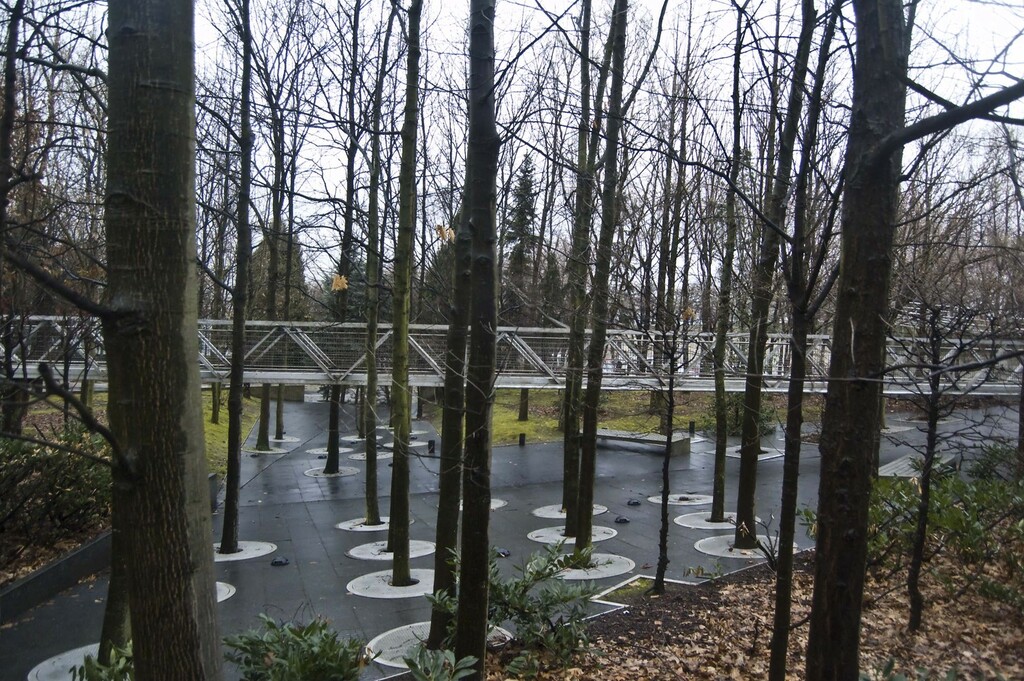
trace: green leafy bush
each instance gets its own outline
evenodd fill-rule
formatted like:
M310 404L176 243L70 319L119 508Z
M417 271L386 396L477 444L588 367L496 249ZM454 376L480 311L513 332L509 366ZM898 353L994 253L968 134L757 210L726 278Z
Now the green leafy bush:
M337 633L325 619L318 617L306 624L278 623L268 616L260 615L263 625L260 629L225 638L225 645L230 649L225 655L227 660L237 665L245 681L355 681L368 661L363 643L353 640L340 640Z
M1006 474L1012 464L1013 449L994 447L985 452L966 478L952 472L939 472L933 480L929 507L928 534L924 558L928 572L953 595L971 590L1024 612L1024 483ZM920 497L919 481L912 479L884 477L874 482L869 510L868 545L868 567L876 574L894 574L905 569L910 556ZM801 515L812 536L817 524L813 510L805 509Z
M71 669L73 681L134 681L134 667L131 642L130 642L122 649L115 646L112 650L110 664L104 665L91 655L86 657L83 665Z
M53 546L107 522L110 512L111 483L110 468L85 457L54 448L3 438L0 442L0 565L12 565L27 546ZM81 429L69 429L56 438L55 443L98 458L108 458L108 447L102 439Z
M416 648L413 654L404 658L411 674L416 681L457 681L472 674L477 658L473 656L469 656L456 660L453 652L449 650L430 650L421 646Z
M557 573L590 563L590 549L580 554L564 554L562 544L557 544L531 555L526 564L515 568L516 574L508 578L501 577L496 553L492 551L490 562L489 621L492 627L510 623L515 632L513 642L521 651L506 670L517 677L532 678L539 669L538 653L547 653L561 664L568 664L575 655L588 649L589 641L586 624L587 602L599 591L592 583L567 581L556 578ZM428 596L431 601L455 616L457 603L455 598Z

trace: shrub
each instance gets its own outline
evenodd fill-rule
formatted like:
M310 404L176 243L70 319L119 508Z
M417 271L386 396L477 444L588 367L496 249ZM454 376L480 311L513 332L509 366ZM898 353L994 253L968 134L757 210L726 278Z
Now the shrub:
M931 489L925 561L931 574L955 596L972 590L985 597L1005 603L1024 612L1024 483L1006 475L1008 458L1015 452L1004 447L989 449L971 469L971 477L963 478L953 472L936 472ZM868 567L877 573L893 574L905 569L910 555L920 495L917 479L881 478L874 483L869 511L868 544ZM817 517L812 510L805 509L801 514L812 535ZM943 561L932 560L941 554Z
M451 650L429 650L421 646L416 648L413 654L404 658L414 681L456 681L472 674L477 658L473 656L468 656L456 661L454 654Z
M124 648L112 647L110 665L104 665L91 655L86 657L83 664L71 670L73 681L134 681L134 668L131 641Z
M107 523L110 513L111 479L109 467L78 455L54 448L13 440L0 440L0 564L9 565L29 546L43 547L53 546ZM68 429L55 439L56 443L102 459L108 457L108 447L102 439L81 429Z
M288 623L279 624L267 615L260 615L263 625L260 629L225 638L225 645L230 649L225 655L227 660L237 665L245 681L355 681L368 661L363 643L353 640L340 640L337 633L325 619L318 617L306 624Z
M508 666L507 671L513 675L528 678L536 675L540 666L538 655L545 652L565 666L575 655L588 649L589 643L585 620L588 600L599 591L592 583L564 581L555 577L559 572L590 562L590 550L578 555L564 554L562 544L556 544L532 555L525 564L516 568L516 575L503 579L498 568L497 554L492 551L490 561L489 622L492 627L510 622L514 630L514 643L522 650ZM457 601L453 598L429 596L432 602L440 605L455 617Z

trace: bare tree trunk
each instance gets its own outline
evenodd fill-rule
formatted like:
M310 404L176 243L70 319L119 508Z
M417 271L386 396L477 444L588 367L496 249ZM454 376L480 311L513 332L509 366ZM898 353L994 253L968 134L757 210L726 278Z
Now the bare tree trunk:
M668 566L670 562L668 555L669 511L670 477L670 466L672 455L672 434L671 429L667 432L662 454L660 519L659 540L659 552L654 583L651 589L652 593L660 595L665 593L665 580ZM674 418L675 404L675 379L677 359L677 332L673 330L671 340L667 330L661 329L663 336L661 342L664 348L663 357L667 357L669 365L668 390L664 394L666 419L670 424Z
M739 175L739 162L741 151L741 129L740 74L744 29L745 2L742 7L737 7L736 32L733 57L732 122L732 147L730 159L729 182L725 204L726 237L718 302L713 353L714 372L716 429L711 522L725 522L724 510L726 453L728 432L728 409L725 382L725 360L726 336L730 325L733 269L738 219L736 213L736 185Z
M365 491L365 521L367 525L378 525L382 523L379 509L377 445L376 433L377 425L377 334L379 311L380 223L379 206L381 164L381 145L380 141L381 105L389 48L397 7L393 6L389 17L381 52L381 58L377 73L372 105L371 126L370 175L368 193L367 251L366 264L366 311L367 329L365 346L367 373L367 384L364 391L361 415L362 431L365 438L366 466Z
M790 378L788 393L780 516L773 631L770 646L769 681L785 681L791 621L793 559L800 466L803 395L807 359L806 355L807 341L813 318L834 280L827 277L813 303L810 299L814 282L809 277L809 271L819 272L823 263L819 260L807 266L807 219L813 160L822 106L822 97L841 0L837 0L831 7L820 45L814 85L808 104L808 117L804 139L804 149L796 179L793 235L791 240L787 283L792 323ZM825 246L831 239L831 227L827 226L820 240L819 258L825 258Z
M591 302L587 292L587 275L590 264L590 243L594 206L594 194L597 158L601 134L602 104L611 61L612 37L611 32L606 43L591 116L589 57L591 10L591 0L583 0L581 35L581 114L578 144L576 208L573 225L571 253L566 265L567 280L570 291L570 318L563 414L564 459L563 466L563 507L566 512L565 537L571 538L576 536L579 513L574 505L578 502L581 448L580 421L582 410L582 380L585 369L585 325L588 318Z
M763 370L767 342L768 316L773 297L775 271L790 192L794 152L803 111L804 89L817 17L813 0L802 0L802 20L785 118L779 143L778 164L768 204L767 216L773 225L764 224L758 258L754 271L742 426L740 473L737 494L735 547L752 548L757 545L755 518L757 465L760 452Z
M588 378L583 408L583 424L579 487L577 506L575 553L579 554L591 545L594 485L596 462L597 415L603 376L603 362L607 329L609 277L612 245L618 214L619 155L618 150L622 119L622 100L625 54L625 39L628 5L628 0L616 0L613 10L610 40L612 45L611 84L606 134L607 142L603 161L604 171L601 223L592 288L591 320L592 332L588 351L587 372Z
M584 335L589 302L586 293L586 283L590 254L590 219L592 208L593 179L588 154L588 144L591 123L590 98L591 94L590 53L591 0L581 0L580 51L581 109L577 142L576 202L571 239L571 248L566 264L566 275L569 292L570 316L566 368L565 389L563 395L561 424L563 429L563 481L562 508L566 513L566 536L575 537L576 502L578 496L580 443L580 403L584 357Z
M444 405L442 420L438 505L435 542L434 593L455 595L456 577L451 561L451 553L457 549L463 449L463 420L465 416L465 363L472 284L472 259L468 209L460 211L458 230L455 237L455 262L446 346ZM447 609L434 607L431 614L431 624L427 645L434 650L440 648L451 620Z
M806 675L809 680L859 678L859 637L867 543L867 515L872 476L872 451L865 444L877 440L879 386L886 336L885 321L902 154L902 147L880 154L879 145L888 135L904 128L907 61L902 3L897 0L853 0L858 36L850 131L846 155L846 181L842 220L842 255L829 375L845 379L829 383L822 428L815 585L810 622Z
M797 507L799 467L800 462L803 395L804 381L806 374L806 352L809 321L800 310L794 309L792 317L791 360L788 393L788 405L785 440L778 554L776 565L776 592L773 631L770 646L771 655L769 677L773 681L785 681L790 625L793 564L793 544L795 537L795 518Z
M409 306L412 259L412 244L415 232L416 189L415 181L419 103L420 19L422 0L412 0L408 13L408 62L406 79L404 119L401 133L402 147L399 183L399 215L395 253L395 277L393 289L393 362L391 409L394 439L390 520L390 539L393 556L392 583L397 586L412 585L409 562L409 472L408 449L410 426L410 396L408 378L409 353L408 342Z
M108 358L110 427L126 460L118 474L124 484L115 486L114 503L126 524L114 530L125 533L136 680L193 681L221 677L221 653L216 619L211 534L203 440L203 424L198 365L195 248L193 6L188 0L112 0L109 4L109 84L106 212L108 297L114 313L104 320L104 337Z
M496 125L494 91L494 34L495 0L470 0L469 29L469 119L466 170L467 188L464 206L472 239L471 277L470 342L467 371L465 460L463 470L464 507L461 549L461 573L455 644L456 659L471 655L478 658L468 679L483 680L488 625L490 480L491 466L491 421L496 354L497 301L496 238L496 182L500 143Z
M249 0L240 0L238 5L240 25L235 27L239 34L242 54L240 117L240 171L236 234L236 269L234 286L232 292L232 355L229 380L227 465L223 524L220 548L220 553L234 553L238 551L238 525L241 449L243 438L242 423L245 358L245 326L248 297L252 246L249 219L252 155L251 100L252 74L252 43Z
M17 0L11 10L4 47L3 100L3 110L0 116L0 253L6 252L10 192L14 185L13 150L15 121L17 109L17 81L18 37L25 10L25 0ZM0 257L0 299L11 298L10 309L2 312L10 313L3 319L2 340L4 356L4 385L0 393L0 425L6 433L20 434L28 402L26 393L19 385L18 374L14 360L15 348L19 342L19 334L14 331L16 326L14 298L8 288L5 257Z
M937 432L942 398L940 376L936 371L929 374L929 392L926 398L926 442L919 480L920 494L907 577L907 588L909 605L908 628L910 632L920 631L924 606L924 597L920 589L920 580L927 534L933 471L938 440ZM941 309L936 307L927 309L928 343L926 361L932 366L941 366L944 360L942 348L943 335L939 326Z

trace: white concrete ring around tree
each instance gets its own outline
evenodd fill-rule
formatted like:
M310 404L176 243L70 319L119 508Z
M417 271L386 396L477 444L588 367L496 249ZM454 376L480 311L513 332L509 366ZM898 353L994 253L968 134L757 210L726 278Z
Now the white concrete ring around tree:
M319 455L325 455L329 454L327 447L320 447L306 450L306 454ZM342 454L347 454L354 451L354 447L339 447L338 450L339 455Z
M422 429L411 429L409 433L409 437L417 437L429 434L430 431ZM385 431L390 434L394 432L394 428L391 426L387 426L381 430Z
M378 451L376 458L378 460L388 460L393 458L393 454L389 451ZM348 456L349 460L362 461L366 460L366 452L357 452Z
M382 522L376 525L367 525L365 517L344 521L335 525L336 528L341 530L359 532L367 532L384 531L389 529L389 517L383 515L380 519ZM409 518L409 524L413 523L415 519Z
M216 598L218 603L222 602L233 596L236 592L236 588L229 583L217 581L216 584Z
M39 664L30 671L27 677L28 681L67 681L70 677L69 670L73 667L77 667L83 664L86 656L98 656L99 643L94 643L61 653L46 660Z
M351 580L346 586L347 591L354 595L370 598L385 599L398 599L425 596L433 591L434 569L412 569L409 574L415 583L408 586L392 586L391 582L392 576L392 570L371 573Z
M761 461L775 460L784 457L784 451L775 447L762 447L758 455L758 460ZM737 445L726 449L726 457L734 459L741 459L741 446Z
M506 506L508 503L507 501L499 498L492 498L490 502L490 510L493 511L497 510ZM464 510L464 502L460 501L459 507L460 511Z
M565 527L562 526L544 528L530 532L527 536L530 540L541 543L548 544L556 544L562 542L569 544L574 543L574 539L568 538L564 535ZM617 536L617 531L613 528L601 526L593 526L591 533L591 541L596 543L610 539Z
M253 559L267 555L277 550L277 546L271 542L253 541L238 541L238 545L239 551L228 554L223 554L219 552L220 542L214 543L214 556L215 562L226 562Z
M279 455L288 453L288 450L280 447L271 447L268 449L257 449L253 447L249 447L242 450L247 453L261 455Z
M408 668L403 658L414 655L415 651L426 639L429 633L430 622L419 622L387 631L372 639L365 647L374 658L374 661L384 666L402 669ZM511 633L499 627L492 627L487 638L488 646L499 646L512 639Z
M635 567L635 562L626 557L607 553L591 553L592 566L585 568L571 568L558 573L557 577L564 580L584 580L599 579L618 576L631 572Z
M388 542L385 540L359 545L346 552L349 557L360 560L389 560L393 559L393 552L386 551ZM435 550L435 543L421 540L409 540L410 558L415 558L433 554Z
M270 438L270 441L276 443L295 443L300 442L300 438L292 436L285 436L281 438Z
M408 448L412 449L423 448L428 447L428 441L413 440L408 443ZM391 442L388 442L381 445L379 445L385 449L393 449L395 443Z
M728 512L724 514L725 522L711 522L709 519L711 515L710 510L677 516L672 521L679 526L691 529L708 530L733 530L735 526L736 513ZM755 522L760 522L760 518L755 518Z
M713 499L711 495L692 493L678 493L674 494L669 494L668 501L668 505L678 505L682 506L697 505L703 505L712 503ZM660 505L662 502L662 494L652 496L648 497L648 501Z
M44 661L31 670L27 677L29 681L66 681L69 677L69 669L83 664L86 656L98 657L99 643L94 643L59 654ZM236 593L236 588L230 584L217 581L216 585L216 599L218 603L225 601Z
M554 504L537 508L531 511L532 515L542 518L551 519L560 519L565 520L566 514L562 508L561 504ZM593 516L604 514L608 511L608 507L598 504L593 504Z
M694 547L698 552L717 557L743 559L756 559L763 558L764 554L757 548L749 549L737 549L733 546L735 538L733 534L705 538L695 542ZM765 535L757 535L757 540L767 547L770 539Z
M349 477L357 475L359 473L359 469L353 467L339 466L337 473L325 473L322 468L315 468L304 471L305 476L313 478L330 478Z

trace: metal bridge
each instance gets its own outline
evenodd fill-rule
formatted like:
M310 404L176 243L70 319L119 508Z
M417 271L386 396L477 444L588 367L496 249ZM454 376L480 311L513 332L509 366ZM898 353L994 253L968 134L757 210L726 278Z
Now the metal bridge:
M255 384L338 384L354 386L366 384L365 324L351 323L249 321L246 325L245 381ZM886 395L925 394L932 370L927 365L941 366L941 389L956 394L1017 395L1021 387L1023 340L978 337L949 339L942 344L939 363L926 359L926 339L890 338L887 348L887 366L894 367L881 378ZM714 391L712 353L713 333L680 334L673 339L642 331L614 329L608 332L603 385L608 390L654 390L668 388L671 366L676 391ZM40 363L47 363L71 386L87 378L101 382L106 379L106 357L98 322L80 317L32 317L8 319L15 343L13 365L20 376L34 377ZM564 328L498 327L496 388L564 388L569 331ZM424 387L443 386L446 325L412 325L409 332L410 385ZM204 382L228 381L231 348L231 321L201 320L198 325L200 371ZM771 393L787 390L791 351L788 334L769 334L764 370L764 389ZM814 335L808 339L806 392L824 393L832 348L829 335ZM725 358L725 381L728 392L743 391L749 338L746 333L728 334ZM393 337L390 325L380 325L376 346L378 385L390 385Z

